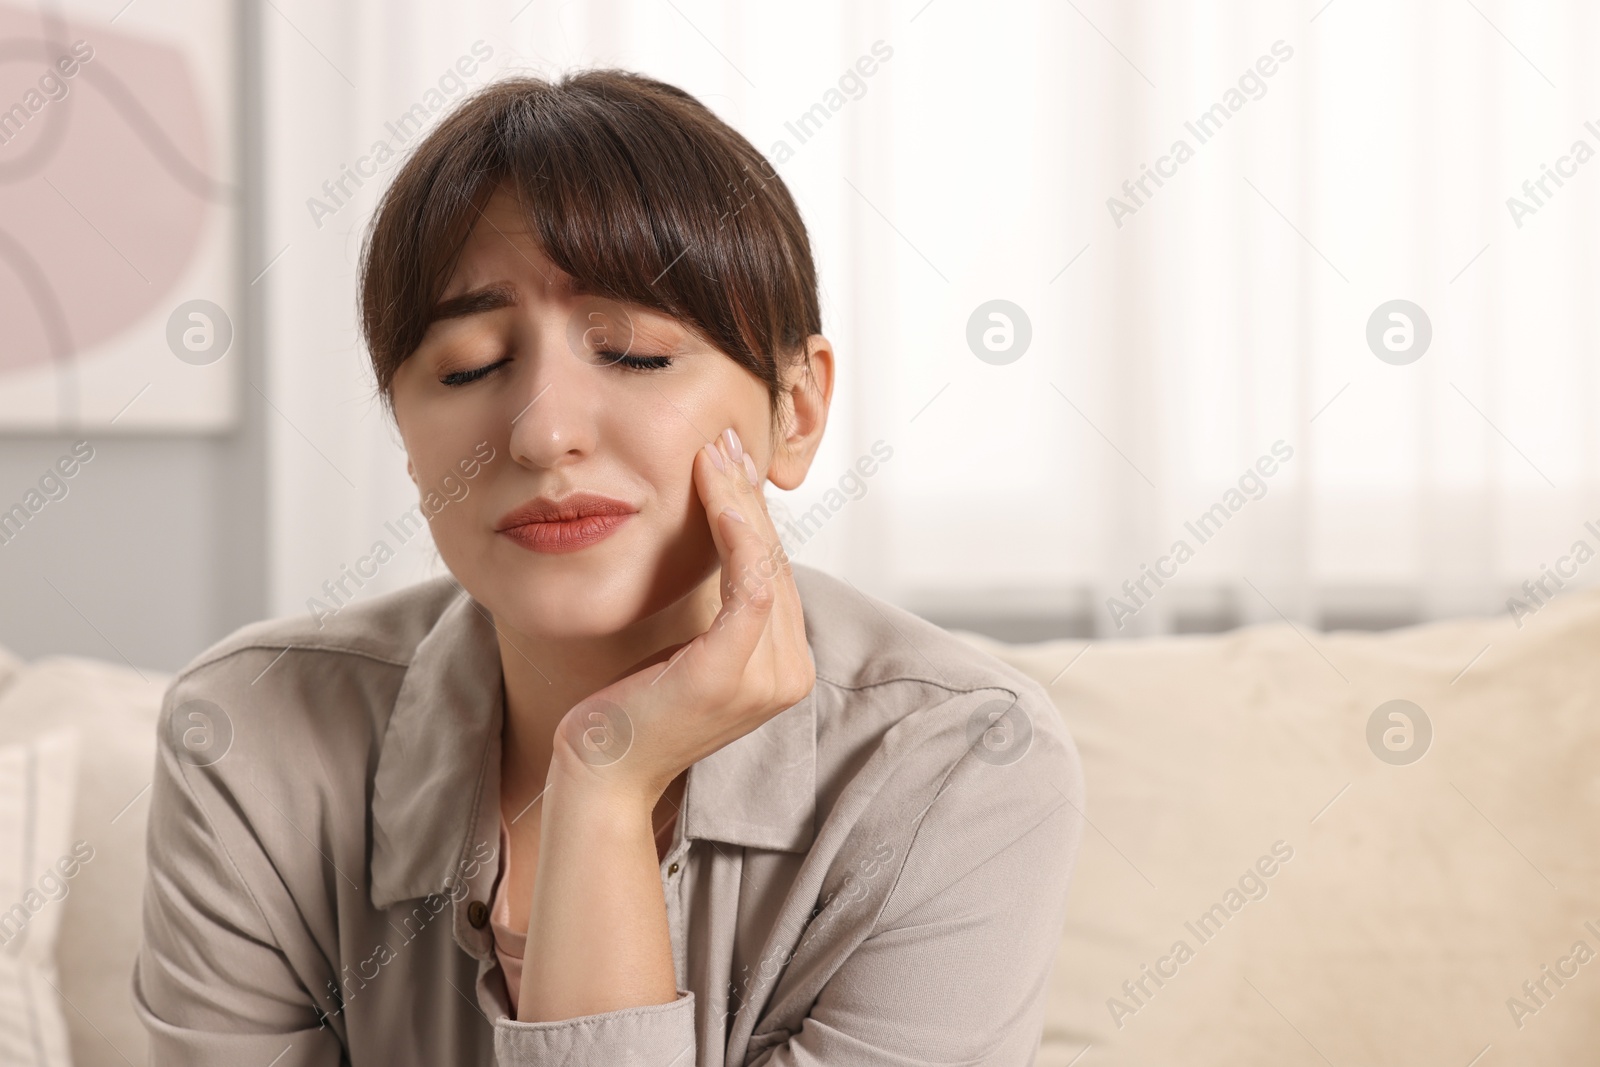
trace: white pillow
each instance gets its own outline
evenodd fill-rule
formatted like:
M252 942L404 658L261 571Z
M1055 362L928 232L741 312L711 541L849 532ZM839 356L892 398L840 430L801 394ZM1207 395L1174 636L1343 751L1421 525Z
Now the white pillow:
M162 698L171 676L146 668L138 672L123 664L71 656L46 656L31 662L0 694L0 745L24 743L55 729L74 728L79 733L78 782L74 800L72 841L87 840L95 856L71 882L71 892L61 904L61 926L54 953L59 989L67 1005L68 1034L77 1067L125 1067L146 1062L148 1037L131 1004L131 976L141 936L141 890L146 874L145 833Z
M55 943L63 909L61 903L71 891L72 880L94 853L89 843L71 841L74 794L78 767L78 738L75 730L58 730L22 744L0 746L0 1062L8 1064L71 1067L67 1034L54 963Z

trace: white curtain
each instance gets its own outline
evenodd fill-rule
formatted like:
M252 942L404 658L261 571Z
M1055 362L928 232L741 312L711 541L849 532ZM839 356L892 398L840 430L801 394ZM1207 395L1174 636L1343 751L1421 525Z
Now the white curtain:
M609 64L639 70L689 89L770 156L800 203L813 238L841 373L824 448L805 487L769 497L794 523L790 552L875 594L939 616L1049 614L1115 637L1283 616L1310 625L1498 611L1542 579L1544 598L1596 580L1600 563L1577 560L1576 541L1600 550L1600 370L1595 359L1600 120L1593 51L1600 15L1576 0L1522 6L1503 0L1194 4L929 1L749 5L730 0L612 0L608 3L271 0L263 10L270 259L254 284L267 287L269 374L255 385L272 406L273 610L294 613L365 554L413 499L397 440L376 401L354 318L358 239L393 163L327 213L342 173L381 140L403 147L391 123L504 73ZM1368 345L1368 319L1394 299L1422 308L1432 341L1412 363L1386 362ZM979 358L968 338L975 311L997 299L1020 309L1032 338L1018 359ZM441 566L419 537L358 590L361 597L413 581ZM1022 333L1016 312L975 327ZM877 447L878 468L866 479L849 472ZM491 55L461 78L458 59Z

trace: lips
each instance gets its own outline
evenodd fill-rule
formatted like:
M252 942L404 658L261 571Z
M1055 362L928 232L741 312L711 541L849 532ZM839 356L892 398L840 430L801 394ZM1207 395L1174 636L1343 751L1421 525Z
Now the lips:
M574 493L557 500L542 496L530 501L504 515L497 524L496 530L526 549L547 554L578 551L605 539L637 513L637 509L624 502L597 494Z

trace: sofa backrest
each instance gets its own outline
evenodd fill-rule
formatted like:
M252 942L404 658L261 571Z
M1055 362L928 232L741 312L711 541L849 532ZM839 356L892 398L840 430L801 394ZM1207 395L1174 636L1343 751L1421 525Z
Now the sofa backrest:
M1213 635L1093 643L1062 641L1022 646L962 635L1046 685L1078 745L1086 779L1085 827L1039 1064L1078 1066L1271 1063L1468 1063L1491 1045L1499 1062L1570 1062L1600 1034L1600 847L1600 591L1565 593L1519 626L1509 616L1455 620L1380 633L1318 633L1279 622ZM1402 704L1374 714L1394 699L1420 707L1433 732L1420 759L1421 720Z

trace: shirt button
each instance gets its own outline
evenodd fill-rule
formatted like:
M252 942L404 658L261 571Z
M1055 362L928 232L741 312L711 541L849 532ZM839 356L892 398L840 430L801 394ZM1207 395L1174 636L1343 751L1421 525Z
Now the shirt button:
M675 861L669 867L668 872L669 876L676 874L679 869L679 863Z
M487 923L489 919L489 908L483 901L475 900L469 904L467 916L471 926L477 929L482 929Z

